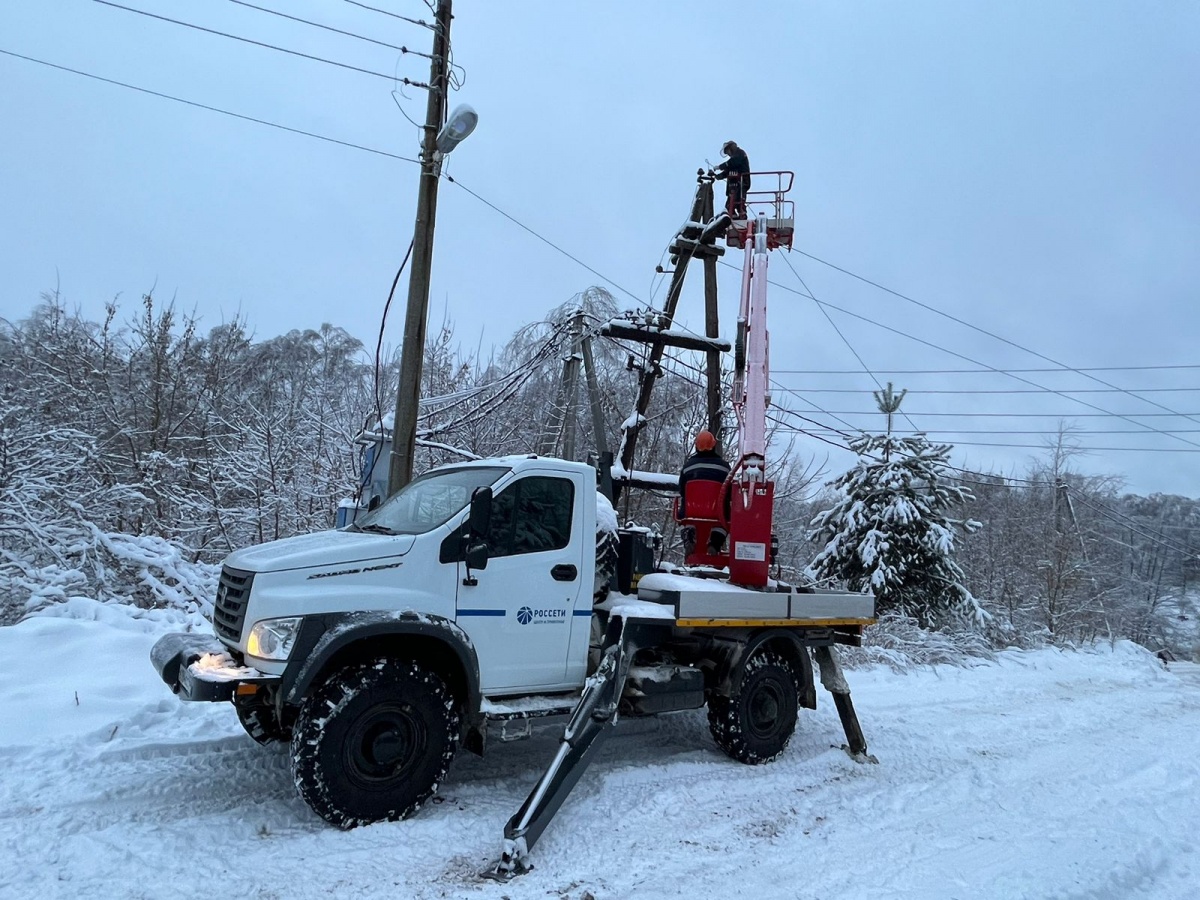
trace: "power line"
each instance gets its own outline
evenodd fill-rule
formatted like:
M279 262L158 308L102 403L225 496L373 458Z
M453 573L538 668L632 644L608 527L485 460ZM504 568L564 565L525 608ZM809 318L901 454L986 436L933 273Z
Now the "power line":
M870 369L837 325L824 307L793 266L787 256L783 254L782 258L804 289L812 298L828 322L858 361L866 373L872 378L880 392L885 391L879 379ZM915 430L916 426L906 411L901 410L901 414ZM891 419L889 414L889 424Z
M344 0L350 4L371 11L405 21L406 22L427 28L436 32L438 29L436 23L430 23L419 19L415 19L390 11L371 6L356 0Z
M1123 528L1146 539L1157 543L1166 548L1189 557L1195 555L1193 550L1174 543L1164 536L1155 536L1140 530L1141 524L1120 513L1105 506L1098 501L1090 500L1076 490L1071 490L1072 494L1079 502Z
M1011 371L1002 370L988 365L958 352L954 351L879 322L862 315L818 299L810 292L806 293L774 281L770 283L786 291L812 300L822 307L827 306L842 313L874 325L885 330L961 359L974 365L1010 377L1046 392L1058 395L1104 414L1114 416L1152 432L1159 433L1200 449L1200 443L1179 436L1153 427L1123 414L1111 412L1079 398L1071 396L1066 392L1050 388L1016 374ZM1165 410L1172 415L1192 419L1200 423L1200 419L1193 419L1194 414L1179 413L1161 404L1130 394L1131 396ZM1134 413L1143 418L1155 415ZM1077 371L1063 365L1063 371ZM1092 378L1100 383L1113 387L1106 382ZM1049 361L1058 364L1056 360L1044 357ZM1118 389L1125 393L1130 393L1122 389Z
M1002 479L1002 482L978 480L991 474L968 469L945 462L941 464L945 469L958 473L956 479L962 482L987 487L996 487L1013 488L1019 485L1035 487L1054 486L1051 482L1024 479L1006 475L994 475L990 477ZM822 435L799 427L791 426L768 413L769 418L791 433L801 434L851 453L855 452L851 447L830 440ZM788 408L772 403L772 407L809 423L814 421L803 416ZM829 430L849 441L852 437L835 429ZM875 462L881 462L878 458L868 457Z
M1185 448L1181 447L1159 448L1111 447L1087 447L1081 446L1071 448L1080 453L1099 452L1171 453L1200 453L1200 448ZM952 446L959 447L967 446L974 447L1047 450L1046 446L1039 444L1025 444L961 441L954 441Z
M645 301L612 280L534 230L449 175L444 175L449 182L456 185L481 202L541 241L639 303L644 305Z
M404 54L412 54L429 59L433 58L430 54L410 49L405 46L393 44L324 24L305 19L242 0L229 0L231 3L299 23L307 25L390 49L396 50Z
M1013 435L1032 435L1055 436L1061 433L1056 430L1030 430L996 429L915 429L911 432L895 431L895 433L934 434L990 434ZM1147 432L1124 429L1120 430L1084 430L1067 432L1068 437L1080 435L1132 435L1147 436ZM1179 429L1173 433L1200 433L1200 429Z
M993 481L979 481L978 477L990 474L959 467L946 462L943 467L960 474L958 480L987 487L1013 487L1017 485L1038 487L1053 486L1053 482L1025 479L1004 475L992 475L1003 480L1004 484ZM820 430L835 434L847 441L865 433L846 423L856 434L852 435L810 418L772 401L771 408L812 425ZM847 452L855 452L846 444L833 441L819 433L795 426L790 426L785 422L767 412L767 418L779 425L785 427L789 433L801 434ZM703 370L668 352L663 355L676 364L701 375L706 374ZM704 387L700 382L671 369L672 374L698 387ZM973 479L960 476L978 476ZM828 414L818 407L818 411Z
M776 285L782 289L813 300L817 303L835 310L921 344L964 360L976 366L985 367L1014 379L1080 404L1104 414L1117 417L1143 428L1191 445L1200 449L1200 443L1155 428L1123 414L1111 412L1077 397L1073 397L1062 391L1046 387L1022 376L1000 370L953 350L941 346L835 305L819 300L813 296L784 285ZM1186 414L1181 414L1159 404L1153 404L1167 410L1171 415L1192 418ZM1154 414L1133 414L1147 417Z
M887 369L882 371L895 375L947 375L970 374L1051 373L1068 371L1060 368L1024 368L1004 369L982 368L980 369L943 369L901 370ZM1200 369L1200 364L1180 364L1178 365L1152 365L1099 367L1081 368L1073 371L1081 372L1098 371L1137 371L1191 369ZM774 369L775 374L818 375L862 375L862 370L824 370Z
M1057 366L1064 371L1071 371L1107 387L1115 389L1144 402L1169 412L1175 412L1168 407L1138 395L1088 373L1088 370L1077 369L1039 352L938 309L931 305L908 296L799 249L796 251L817 262L940 316Z
M1020 413L998 412L958 412L930 411L916 414L922 417L958 417L1047 418L1061 419L1068 418L1126 418L1119 414L1106 412L1098 413ZM829 415L839 415L874 416L879 415L878 411L852 410L830 411ZM1147 413L1138 415L1144 418L1172 418L1184 416L1184 414L1164 413ZM1154 428L1151 432L1143 431L1130 433L1168 433ZM1200 413L1190 414L1200 416Z
M838 413L826 410L798 391L782 385L772 379L771 383L773 388L792 395L818 412L831 417L840 422L848 428L856 432L860 432L860 429L840 417ZM879 415L877 408L871 415ZM912 428L916 429L915 424Z
M1047 389L934 389L912 388L907 390L909 394L938 395L994 395L1039 394L1045 393ZM827 388L805 387L800 389L810 393L828 393L867 394L874 393L869 389L845 388ZM1200 392L1200 387L1170 387L1166 388L1149 388L1137 389L1143 392ZM1063 389L1063 394L1096 393L1124 393L1124 391L1104 388L1087 388L1085 389Z
M92 0L98 4L125 11L218 36L333 66L347 70L382 78L392 82L399 80L407 85L426 88L431 87L426 83L404 78L398 79L394 76L313 55L194 24L116 3L111 0Z
M419 164L419 160L370 147L353 143L212 106L119 81L17 53L0 48L0 53L16 58L113 85L246 121L275 128L286 132L401 161Z

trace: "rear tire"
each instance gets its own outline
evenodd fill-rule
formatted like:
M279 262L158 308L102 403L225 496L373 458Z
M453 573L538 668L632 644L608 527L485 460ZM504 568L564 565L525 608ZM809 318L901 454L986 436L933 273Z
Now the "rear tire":
M395 821L412 815L436 790L455 754L460 722L454 699L440 676L415 662L385 657L341 668L309 695L301 706L291 743L293 777L300 795L319 816L344 829L381 820Z
M795 730L798 716L798 690L795 672L786 659L774 651L764 650L757 653L747 663L739 686L732 698L710 692L708 699L708 719L711 733L718 746L733 759L751 765L769 762L779 756L787 746Z

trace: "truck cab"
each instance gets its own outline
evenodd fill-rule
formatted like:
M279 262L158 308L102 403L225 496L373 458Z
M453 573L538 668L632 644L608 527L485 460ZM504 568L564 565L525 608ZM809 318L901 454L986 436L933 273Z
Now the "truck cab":
M398 742L419 743L416 733L445 732L445 741L481 751L486 730L482 709L497 698L577 692L584 680L595 583L596 471L585 464L534 456L512 456L443 467L426 473L346 528L275 541L233 552L224 563L214 607L214 638L189 634L165 636L155 647L151 658L165 682L184 700L232 700L248 733L260 742L293 738L321 687L370 666L387 659L405 659L421 670L410 678L435 680L454 723L423 722L406 712L380 719L356 736L363 778L382 791L383 755ZM317 810L337 822L378 817L376 807L341 811Z

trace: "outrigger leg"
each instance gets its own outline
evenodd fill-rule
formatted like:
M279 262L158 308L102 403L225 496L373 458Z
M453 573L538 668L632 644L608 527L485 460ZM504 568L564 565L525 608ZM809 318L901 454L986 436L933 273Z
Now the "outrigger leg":
M848 744L843 746L851 757L859 762L878 763L878 759L867 752L867 745L852 703L849 686L846 681L832 646L818 646L813 649L819 668L821 684L832 694L836 708L847 738Z
M531 869L528 857L534 845L578 781L611 727L617 721L619 703L633 658L639 649L651 644L664 626L647 622L627 622L614 615L609 623L598 668L587 680L580 700L565 728L559 749L550 765L516 814L510 819L505 828L502 858L494 869L484 873L486 877L508 880Z

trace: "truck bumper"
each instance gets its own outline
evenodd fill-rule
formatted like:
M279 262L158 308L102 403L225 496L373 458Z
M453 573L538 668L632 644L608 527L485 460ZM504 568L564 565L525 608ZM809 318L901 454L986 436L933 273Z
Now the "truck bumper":
M238 664L230 654L229 649L214 637L189 633L174 633L163 636L151 650L151 662L163 680L182 700L212 702L230 700L242 685L250 686L253 693L259 686L279 682L278 676L265 675L254 668Z

